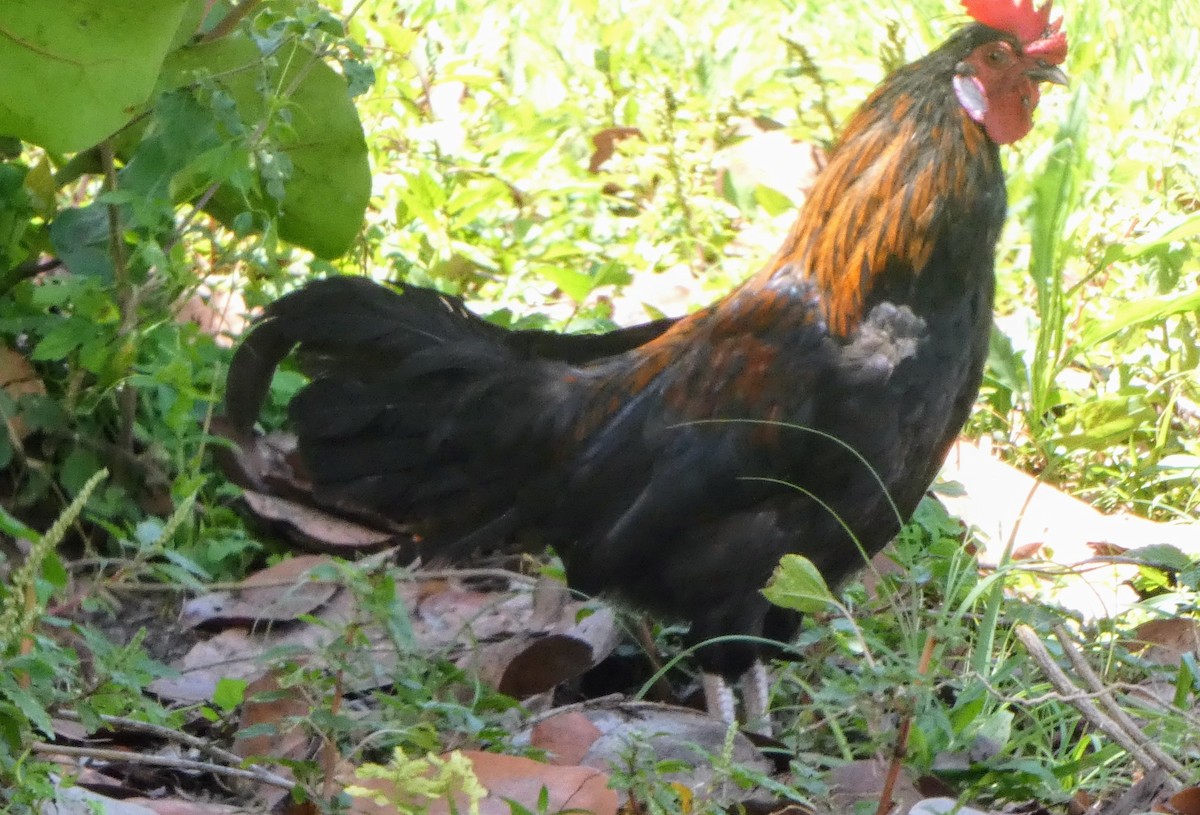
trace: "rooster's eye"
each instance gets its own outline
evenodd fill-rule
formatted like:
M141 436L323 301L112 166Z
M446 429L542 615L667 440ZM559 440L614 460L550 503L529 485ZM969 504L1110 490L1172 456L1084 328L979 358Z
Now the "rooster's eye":
M1001 67L1008 64L1009 58L1008 52L1000 48L998 48L991 51L986 55L988 60L993 66Z

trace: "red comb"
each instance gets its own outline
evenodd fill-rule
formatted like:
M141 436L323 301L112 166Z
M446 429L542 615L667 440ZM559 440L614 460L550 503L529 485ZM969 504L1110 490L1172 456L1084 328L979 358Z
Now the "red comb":
M1061 31L1062 17L1050 22L1052 0L1047 0L1039 7L1035 8L1032 0L961 0L968 15L978 22L1015 36L1028 54L1034 54L1054 64L1060 63L1066 58L1067 42L1065 32Z

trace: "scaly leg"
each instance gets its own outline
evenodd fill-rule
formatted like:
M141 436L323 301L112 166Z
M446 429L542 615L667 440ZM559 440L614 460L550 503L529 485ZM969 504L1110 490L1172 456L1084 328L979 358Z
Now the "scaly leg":
M705 672L700 675L708 714L713 717L727 723L733 723L737 721L734 695L732 689L722 676Z
M746 730L766 736L772 736L773 725L768 708L770 699L770 680L763 662L756 659L750 668L738 681L742 696Z
M756 660L751 667L739 680L743 704L745 729L768 736L772 735L772 722L768 711L770 684L766 669L761 661ZM737 723L735 698L732 688L720 674L703 673L701 677L707 710L710 716L727 723Z

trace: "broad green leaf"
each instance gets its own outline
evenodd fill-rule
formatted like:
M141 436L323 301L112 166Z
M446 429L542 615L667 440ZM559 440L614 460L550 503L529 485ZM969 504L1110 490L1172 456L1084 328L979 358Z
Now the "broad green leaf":
M32 351L31 358L34 360L59 361L97 335L97 326L86 318L73 317L62 321L46 334Z
M1114 394L1088 399L1064 409L1058 420L1059 426L1071 431L1062 435L1062 443L1072 448L1102 449L1118 440L1127 438L1138 430L1153 427L1156 417L1155 411L1145 403L1145 392L1138 389L1128 388Z
M1106 262L1135 259L1173 242L1188 240L1200 235L1200 212L1187 215L1179 221L1163 228L1157 232L1129 244L1115 245L1105 257Z
M834 600L824 579L814 564L808 559L800 555L788 554L782 558L763 593L770 602L778 606L806 613L825 611Z
M1200 289L1178 296L1167 296L1153 297L1130 302L1118 309L1115 317L1109 321L1091 326L1084 331L1080 339L1078 350L1085 351L1123 331L1132 327L1146 323L1157 322L1166 317L1176 314L1193 312L1200 309Z
M1192 564L1191 558L1181 550L1173 545L1159 543L1131 549L1124 553L1124 557L1134 560L1144 565L1169 571L1182 571Z
M273 113L259 88L263 78L279 97L273 103L290 117L290 132L276 135L285 157L291 162L290 176L284 180L279 233L284 239L309 249L322 258L332 258L345 252L357 236L370 194L371 178L363 129L345 81L325 63L298 44L286 45L273 55L273 61L264 68L263 57L255 43L239 33L214 42L187 47L171 54L164 65L164 90L186 85L197 76L212 76L236 101L239 113L252 129ZM229 226L247 209L272 210L260 191L240 192L223 186L205 209Z
M798 208L794 200L784 193L776 189L759 183L754 190L754 196L757 202L770 216L775 217Z
M21 687L14 681L9 680L0 689L0 698L4 699L9 703L35 728L47 737L53 737L55 731L50 717L42 702L26 689ZM0 717L4 714L0 708Z
M83 207L63 210L50 224L49 235L53 248L72 274L109 281L113 276L113 267L109 242L109 217L106 205L93 203Z
M52 152L74 152L90 147L119 129L140 109L153 91L165 56L190 0L7 0L0 8L0 77L0 132L43 146Z
M755 185L751 182L745 182L734 173L728 171L722 174L721 183L721 191L724 198L735 206L744 214L752 214L755 204Z
M222 678L217 681L212 701L218 707L227 712L232 710L242 703L245 697L245 692L248 685L247 681L243 679Z
M12 515L4 508L0 506L0 532L13 537L22 537L32 540L40 536L39 533Z
M561 266L540 265L536 267L539 274L552 282L568 296L578 302L584 301L598 283L593 278L581 272Z
M69 581L69 575L62 561L56 553L52 551L47 556L42 565L42 577L50 583L53 587L60 589L66 586Z

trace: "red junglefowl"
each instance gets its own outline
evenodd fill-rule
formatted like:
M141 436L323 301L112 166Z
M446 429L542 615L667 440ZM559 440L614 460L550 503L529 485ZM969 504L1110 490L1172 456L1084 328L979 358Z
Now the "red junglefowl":
M1006 192L998 148L1029 133L1041 82L1065 83L1066 37L1047 4L1035 10L1030 0L963 0L972 19L935 51L888 76L849 121L784 244L765 268L722 300L690 316L587 338L504 330L470 314L457 299L411 285L390 289L361 278L315 281L275 302L236 353L228 376L227 416L238 433L251 433L276 365L298 344L302 367L312 380L290 403L289 415L317 500L330 507L362 509L417 524L425 552L453 558L483 548L551 543L563 559L570 586L585 593L608 593L665 618L688 621L699 664L709 676L742 677L765 652L758 638L785 642L795 634L799 616L768 604L760 591L783 554L800 552L836 584L887 543L911 515L966 420L981 381L992 317L994 249L1006 212ZM708 682L710 708L731 719L733 698ZM745 701L762 713L763 687Z

